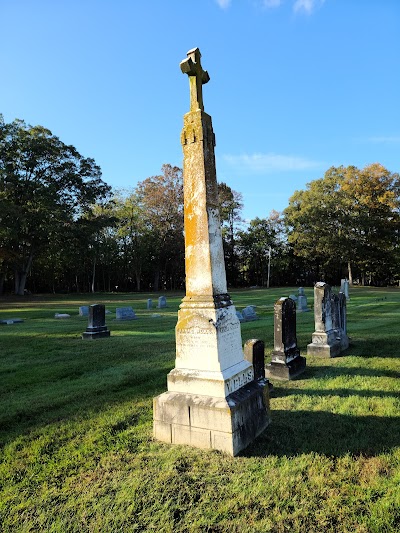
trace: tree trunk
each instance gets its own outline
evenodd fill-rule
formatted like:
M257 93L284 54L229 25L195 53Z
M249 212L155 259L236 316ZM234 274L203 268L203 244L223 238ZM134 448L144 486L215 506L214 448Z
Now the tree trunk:
M31 267L33 258L33 253L31 253L28 258L27 263L25 268L22 267L21 270L15 269L15 294L18 295L23 296L25 292L25 288L27 277Z
M4 273L0 273L0 295L2 295L4 291L4 285L5 275Z
M92 277L91 288L91 292L94 293L95 291L95 283L96 265L96 258L94 258L93 264Z
M154 274L154 285L153 289L156 293L159 289L159 287L160 271L158 267Z
M353 284L353 279L352 274L351 263L352 262L348 261L348 275L349 285L352 286Z
M135 274L137 289L138 292L140 292L141 288L141 271L139 270L135 270Z

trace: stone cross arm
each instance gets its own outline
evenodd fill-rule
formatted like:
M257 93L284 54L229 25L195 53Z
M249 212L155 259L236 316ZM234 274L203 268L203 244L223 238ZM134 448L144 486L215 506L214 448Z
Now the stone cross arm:
M188 57L180 63L181 72L188 74L190 83L190 111L204 110L202 91L202 85L208 82L210 79L208 72L203 70L200 62L201 54L199 48L195 48L187 52Z

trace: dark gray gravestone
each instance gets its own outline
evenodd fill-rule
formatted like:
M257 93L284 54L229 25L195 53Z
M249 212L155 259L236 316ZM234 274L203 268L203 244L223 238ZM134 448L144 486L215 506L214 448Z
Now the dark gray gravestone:
M300 352L297 346L296 327L296 305L294 301L290 298L281 298L275 303L274 310L274 350L272 353L272 360L270 364L266 366L266 375L270 378L288 380L292 379L300 374L305 370L306 364L306 359L300 355Z
M335 327L338 322L335 306L336 306L335 299L332 298L332 294L331 287L327 284L323 282L317 282L314 287L314 310L315 330L312 336L312 341L307 347L307 354L323 357L334 357L339 354L341 350L340 339L338 331Z
M250 362L253 366L254 372L254 380L265 379L265 357L264 353L265 349L265 343L261 340L255 339L251 339L245 342L244 349L244 355L246 360Z
M149 310L153 308L153 303L152 299L148 299L147 302L147 309Z
M131 307L123 307L121 308L116 308L116 320L136 320L137 318L134 311Z
M254 374L254 380L258 381L261 380L265 380L268 384L268 388L269 392L273 392L273 385L266 379L265 374L265 345L264 341L257 339L250 339L245 342L244 349L244 356L245 360L249 361L253 366Z
M93 339L106 337L110 337L110 332L107 328L105 324L105 306L101 304L94 304L89 306L89 313L88 326L86 330L82 335L82 339Z

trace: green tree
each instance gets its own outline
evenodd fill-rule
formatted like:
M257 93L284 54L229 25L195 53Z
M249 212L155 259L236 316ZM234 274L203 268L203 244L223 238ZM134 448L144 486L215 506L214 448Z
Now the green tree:
M74 147L63 143L47 129L41 126L29 126L19 119L7 125L0 114L0 228L0 256L2 269L10 267L14 274L15 294L24 294L26 280L34 258L49 248L50 244L71 225L84 216L96 200L107 197L110 189L101 179L101 171L92 159L81 156Z
M385 272L389 271L390 257L394 257L397 246L399 223L399 176L390 172L379 164L372 164L359 171L355 166L330 168L321 179L309 183L306 190L295 192L289 200L289 205L284 212L289 241L292 245L296 255L305 259L317 277L323 277L336 281L343 269L347 267L347 273L351 281L353 277L353 270L362 277L363 283L367 275L381 279L386 275L381 268L383 263Z
M257 217L251 221L246 229L238 233L238 246L242 271L245 283L249 285L267 286L268 280L268 264L272 262L271 278L275 284L281 283L285 272L285 257L287 253L286 238L282 218L279 212L272 211L268 218L261 219Z
M222 182L218 184L219 209L222 231L228 286L233 286L237 284L239 271L238 264L238 256L236 247L237 235L240 225L243 221L241 217L241 212L243 208L243 199L242 194L232 189L226 183Z

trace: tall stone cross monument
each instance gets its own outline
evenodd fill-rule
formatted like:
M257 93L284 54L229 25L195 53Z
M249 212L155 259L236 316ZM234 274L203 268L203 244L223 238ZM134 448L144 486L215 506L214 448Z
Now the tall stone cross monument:
M234 455L244 448L265 429L269 422L268 388L266 380L254 380L253 365L244 358L239 320L227 290L226 276L219 213L214 149L215 141L211 118L204 110L201 86L209 81L208 73L201 68L199 48L189 51L185 60L181 62L181 71L189 75L190 91L190 111L185 115L181 139L183 150L186 294L181 303L176 330L176 354L175 367L167 376L168 391L154 399L154 435L156 439L171 443L192 445L197 447L218 449Z

